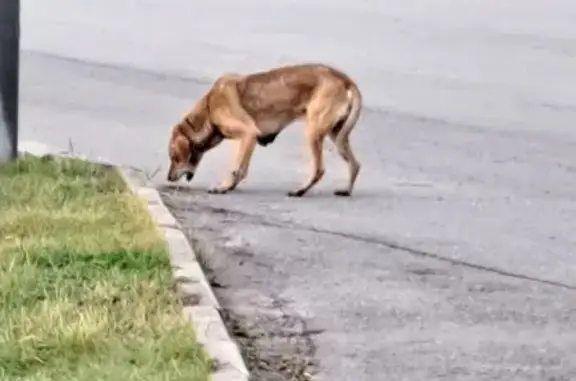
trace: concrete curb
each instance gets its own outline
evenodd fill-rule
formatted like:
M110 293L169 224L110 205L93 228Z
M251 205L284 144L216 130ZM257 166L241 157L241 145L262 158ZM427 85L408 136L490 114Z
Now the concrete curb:
M183 294L194 301L194 305L184 307L184 314L193 325L196 332L196 340L203 346L210 357L215 363L215 369L211 376L212 381L249 381L249 373L237 345L231 338L219 312L220 306L207 280L196 255L182 230L180 225L163 202L158 191L150 185L144 173L135 168L117 166L108 161L101 158L93 159L80 155L56 151L41 143L29 142L24 142L19 145L19 152L23 152L38 156L50 155L76 158L116 168L132 192L138 196L145 204L148 210L164 237L170 254L170 261L174 272L173 275Z

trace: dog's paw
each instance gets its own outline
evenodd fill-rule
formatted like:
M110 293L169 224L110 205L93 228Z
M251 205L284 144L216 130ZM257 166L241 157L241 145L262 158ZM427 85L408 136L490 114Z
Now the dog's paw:
M287 196L290 197L301 197L305 194L305 190L299 189L300 190L291 191L287 193Z
M226 189L216 187L208 189L207 193L212 194L224 194L228 192L228 190Z
M347 190L335 190L334 193L335 196L344 197L348 197L352 194Z

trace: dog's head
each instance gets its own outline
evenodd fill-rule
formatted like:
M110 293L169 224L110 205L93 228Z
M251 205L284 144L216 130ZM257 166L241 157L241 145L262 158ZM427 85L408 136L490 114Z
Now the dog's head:
M180 180L184 175L187 181L191 181L202 158L205 150L198 149L201 147L196 147L182 129L177 126L172 131L169 143L169 151L170 165L168 170L167 181L174 182Z

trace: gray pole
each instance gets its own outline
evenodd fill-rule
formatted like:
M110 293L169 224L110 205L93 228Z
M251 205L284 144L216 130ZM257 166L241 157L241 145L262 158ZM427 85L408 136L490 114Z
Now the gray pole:
M20 0L0 0L0 162L17 158L18 132L19 82L19 59L20 37Z

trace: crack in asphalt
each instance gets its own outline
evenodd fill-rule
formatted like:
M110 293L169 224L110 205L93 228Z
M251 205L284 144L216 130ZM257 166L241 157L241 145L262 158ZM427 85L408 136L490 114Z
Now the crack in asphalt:
M262 216L249 214L242 211L197 204L198 208L189 208L190 211L194 209L200 209L217 214L225 214L244 218L243 222L251 223L257 225L265 226L283 229L291 229L335 236L365 243L378 245L397 250L416 256L434 259L446 263L456 266L460 266L507 277L529 281L545 285L576 291L576 286L561 282L531 276L501 269L494 267L477 264L466 261L450 258L437 253L430 252L410 247L391 240L385 240L377 238L319 228L313 226L263 218Z

